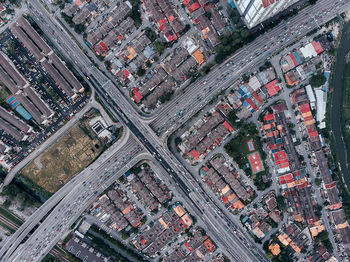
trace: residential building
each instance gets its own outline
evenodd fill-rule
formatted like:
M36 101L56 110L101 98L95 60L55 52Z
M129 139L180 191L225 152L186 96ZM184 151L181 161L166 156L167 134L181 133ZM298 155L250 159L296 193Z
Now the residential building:
M241 15L248 28L251 28L276 15L282 11L286 9L293 4L294 4L300 0L281 0L277 1L263 0L234 0L235 5L237 9Z

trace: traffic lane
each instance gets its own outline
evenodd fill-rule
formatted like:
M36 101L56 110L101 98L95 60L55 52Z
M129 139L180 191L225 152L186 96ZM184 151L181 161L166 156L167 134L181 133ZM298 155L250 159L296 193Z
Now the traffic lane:
M91 178L85 185L91 183L95 183L97 186L93 188L89 188L85 186L76 187L67 197L63 199L61 203L56 207L54 212L50 214L33 235L29 241L25 243L26 247L21 249L30 252L34 247L34 256L38 249L48 249L47 244L51 242L55 244L58 240L56 241L54 233L58 234L62 232L62 235L70 225L69 221L73 223L77 218L73 216L79 216L86 208L95 199L97 194L102 192L108 185L113 183L118 178L126 172L129 167L122 162L118 167L114 166L108 168L107 173L112 169L116 169L120 170L111 176L107 176L109 180L105 182L100 179L105 174L107 169L101 168L99 177L93 176ZM143 155L137 158L131 163L136 163L145 157ZM38 236L46 239L46 242L41 242L37 243ZM130 144L126 150L127 151L135 147L134 144ZM20 256L16 255L16 257L25 258L27 255ZM54 229L54 231L49 231L48 228ZM99 182L105 183L103 185ZM45 224L49 224L46 227Z
M120 108L114 101L108 98L108 94L103 93L100 89L101 87L96 83L97 92L101 92L101 95L107 102L113 108L117 108L116 115L121 119L123 119L124 124L128 126L129 128L135 135L152 154L156 159L161 166L166 170L175 181L179 188L183 193L185 195L190 193L191 191L184 181L178 175L175 171L164 159L149 141L129 119ZM192 203L192 207L195 206L196 214L201 216L203 213L196 203L190 198L189 199ZM89 76L93 79L91 80L96 80L93 76ZM169 156L166 153L165 156Z
M243 50L236 55L229 59L240 61L246 56L248 51ZM191 89L189 89L186 95L186 97L190 97L188 96L189 92L192 96L197 92L196 86L198 89L198 87L200 84L200 83L196 83L198 84L192 85ZM169 102L172 104L167 107L174 109L174 104L175 102L175 106L178 101L178 100L183 99L179 96L177 96L174 100L175 101ZM232 73L232 68L228 67L230 68L225 69L221 75L226 74L231 71ZM282 44L281 42L281 45L285 45L295 40L290 39L290 40ZM165 113L164 113L160 115L164 117L162 118L165 119L166 118L165 114L166 114L166 110L164 108ZM155 120L159 123L161 123L163 121L158 118ZM271 56L268 51L264 56L265 57ZM329 6L333 6L332 5L328 3L328 6L330 8ZM314 27L317 27L317 25L315 22ZM295 17L293 17L294 20L298 19ZM256 45L259 45L254 42L252 42ZM248 46L248 48L253 48L250 46ZM304 31L308 31L310 29L308 29ZM215 81L211 81L212 84ZM238 65L234 65L233 67L237 66ZM247 66L243 68L246 69ZM200 80L204 80L205 81L206 80L202 79ZM334 16L334 14L331 15ZM216 78L215 82L217 80ZM278 34L280 33L279 31ZM190 91L193 90L192 92Z
M30 218L26 220L24 224L11 236L11 239L6 241L0 252L1 256L14 244L14 249L21 241L44 216L64 197L77 185L86 179L91 171L98 167L102 163L100 159L94 162L80 173L72 178L66 185L57 191L55 195L47 200ZM118 141L120 142L113 145L108 149L105 152L102 156L105 156L109 154L111 160L114 153L113 150L117 151L121 149L125 145L129 138L130 133L126 128L121 138ZM9 252L13 251L12 247Z

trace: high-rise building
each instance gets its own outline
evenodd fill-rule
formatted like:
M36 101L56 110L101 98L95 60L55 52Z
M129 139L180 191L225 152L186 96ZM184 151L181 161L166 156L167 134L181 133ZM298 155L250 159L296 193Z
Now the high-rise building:
M246 24L248 28L252 28L265 20L274 16L287 8L291 5L299 1L300 0L234 0L237 9L241 15Z

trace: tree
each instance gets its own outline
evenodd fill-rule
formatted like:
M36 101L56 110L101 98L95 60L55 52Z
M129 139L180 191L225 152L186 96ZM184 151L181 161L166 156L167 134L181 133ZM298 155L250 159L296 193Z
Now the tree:
M152 64L148 59L145 64L147 68L151 67Z
M85 31L85 26L82 24L77 24L79 25L75 25L74 28L75 32L79 34L80 34Z
M154 44L154 47L159 54L160 55L164 52L165 48L165 47L164 43L160 41L156 41Z
M287 209L287 208L284 197L281 195L280 195L276 197L276 201L277 203L278 209L282 211L286 211Z
M242 80L247 83L248 81L249 83L250 77L247 75L245 74L242 76Z
M73 23L72 18L73 17L69 16L63 12L61 12L61 15L62 17L68 25L72 27L74 26L74 21Z
M147 27L145 30L145 33L147 37L152 41L150 42L154 42L157 38L157 35L151 28Z
M205 12L205 16L209 19L211 18L212 14L211 12Z
M137 75L141 77L142 76L144 75L146 71L144 70L146 69L140 68L137 70Z
M241 37L244 39L248 38L250 35L250 34L249 30L245 29L242 29L240 32Z
M139 27L142 23L141 15L139 11L139 7L140 1L136 0L138 1L131 1L132 3L132 9L129 13L128 16L132 18L136 27Z
M183 140L179 137L176 137L175 140L175 145L178 146L182 141Z
M318 186L320 186L322 182L323 181L319 178L315 178L315 184Z
M321 86L324 85L327 80L325 76L321 73L319 74L314 74L311 78L309 82L312 87L316 87L316 88Z
M11 54L15 54L16 52L17 46L16 44L13 40L9 40L7 43L8 49Z
M105 60L104 63L106 68L109 69L111 65L111 62L109 60Z

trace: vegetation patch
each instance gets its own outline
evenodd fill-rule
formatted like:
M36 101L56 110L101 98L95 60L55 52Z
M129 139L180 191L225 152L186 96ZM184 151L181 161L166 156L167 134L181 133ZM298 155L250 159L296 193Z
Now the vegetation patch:
M227 153L231 156L241 169L244 169L248 163L248 156L251 152L249 151L248 144L249 141L253 141L255 149L259 152L262 152L262 145L258 131L255 124L250 123L243 126L240 131L239 134L225 145L225 149Z
M45 190L51 193L55 193L58 189L71 179L73 176L81 171L97 158L104 149L105 142L98 138L88 124L89 120L84 118L79 123L75 125L55 144L49 148L50 149L35 159L21 171L23 175Z

